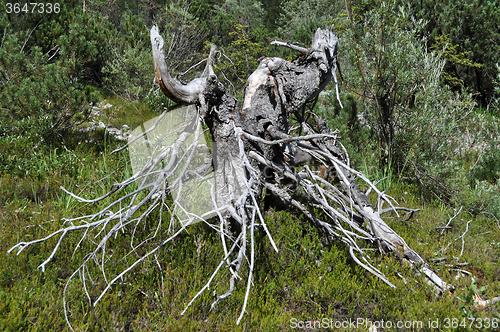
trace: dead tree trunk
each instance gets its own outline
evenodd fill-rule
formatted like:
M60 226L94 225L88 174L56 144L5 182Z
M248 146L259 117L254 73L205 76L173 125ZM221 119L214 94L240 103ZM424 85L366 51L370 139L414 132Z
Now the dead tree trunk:
M175 95L171 99L188 103L196 103L210 129L215 142L224 148L216 152L216 158L231 160L242 170L241 158L252 157L252 171L243 172L247 179L252 177L248 173L257 172L256 176L259 181L255 181L250 189L255 191L257 198L262 187L266 187L273 194L303 210L311 220L328 229L332 227L329 223L319 222L305 207L310 204L322 206L334 220L352 223L359 229L366 222L367 239L378 242L383 252L395 252L419 267L426 276L442 291L449 287L431 270L423 259L379 217L383 213L406 209L394 207L389 197L376 189L363 175L350 167L347 154L325 122L314 116L316 129L308 123L305 109L308 103L314 101L331 78L335 78L338 39L331 31L318 29L308 49L280 42L272 44L288 47L300 52L300 56L294 63L278 58L263 58L255 71L248 80L240 110L236 102L214 75L210 75L203 88L193 89L199 97L183 98L182 94L175 94L173 89L169 91ZM279 190L275 180L270 178L263 168L272 168L278 177L291 179L306 187L304 201L293 201L288 193ZM338 187L334 189L319 176L308 170L294 173L290 167L314 158L328 168ZM381 211L375 211L370 203L366 194L361 191L357 183L358 176L377 192L379 201L386 201L391 207ZM163 50L157 47L162 39L154 26L152 34L155 68L162 68L161 77L170 77L161 55ZM352 208L340 215L328 203L328 189L343 197ZM299 132L307 133L306 137L294 136L290 127L291 121L299 124ZM216 179L224 185L217 188L219 195L227 183L232 181L217 172ZM228 205L233 198L222 194L221 205ZM238 136L244 141L244 152L238 149ZM325 190L318 186L317 182L323 183ZM305 178L313 182L306 184ZM189 84L199 83L194 81Z
M392 283L373 265L362 246L368 244L377 245L381 251L394 253L420 271L440 293L452 287L443 281L415 251L382 220L381 215L388 212L402 210L415 212L415 210L394 206L395 201L377 188L369 179L351 167L347 152L325 121L314 114L312 110L319 94L332 78L337 85L336 73L338 40L332 31L317 29L310 48L304 48L280 42L272 44L292 48L301 54L293 63L280 58L263 58L255 71L248 79L241 106L217 78L212 68L216 51L213 46L202 77L185 84L174 79L166 65L163 40L155 26L150 30L156 78L161 89L167 96L179 104L195 106L197 115L180 130L174 140L163 146L132 177L117 184L105 196L89 201L67 192L82 202L97 202L133 183L138 183L138 188L127 195L123 195L97 213L68 220L71 225L61 229L42 239L19 243L9 250L20 250L56 235L61 235L50 257L40 265L42 269L51 260L65 235L75 230L86 231L81 240L94 231L100 239L70 280L79 272L86 291L86 265L94 261L106 278L106 271L103 259L107 240L126 227L137 227L155 209L160 210L158 228L162 222L162 209L171 211L168 238L113 278L109 278L106 287L94 304L98 302L111 286L139 263L150 257L156 257L156 252L176 238L190 224L176 221L175 211L180 210L208 224L219 233L224 249L220 263L206 284L187 305L185 311L207 287L224 264L231 273L227 293L216 295L213 305L233 292L242 264L248 263L247 290L239 322L245 311L255 262L254 233L259 227L266 233L272 246L277 249L260 211L262 191L297 209L332 238L347 244L353 259L361 266L394 288ZM206 184L210 189L211 208L205 214L188 211L179 199L183 186L193 179ZM194 168L189 166L197 153L203 129L201 123L206 124L213 139L212 150L213 158L206 158L204 163ZM308 166L307 161L314 161L330 174L329 180ZM367 198L370 192L377 194L376 209ZM166 198L169 194L174 196L174 206L168 206ZM207 173L213 167L214 183L207 180ZM358 181L362 181L368 189L365 193L359 189ZM238 224L237 231L229 226L232 222ZM143 206L148 206L146 212L140 212ZM381 209L384 202L389 208Z

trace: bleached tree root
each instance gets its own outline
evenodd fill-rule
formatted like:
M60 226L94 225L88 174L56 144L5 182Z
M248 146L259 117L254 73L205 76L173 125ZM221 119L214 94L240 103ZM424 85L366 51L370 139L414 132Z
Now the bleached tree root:
M215 52L213 47L203 77L184 85L172 78L165 63L163 41L156 26L152 28L151 37L157 81L165 94L180 104L195 105L197 114L189 123L179 130L169 144L161 145L139 171L129 178L113 186L107 195L91 200L64 191L82 203L96 203L135 185L97 213L66 220L66 226L42 239L18 243L8 251L20 252L27 247L47 240L55 236L60 236L51 254L39 267L43 270L53 258L67 234L77 231L81 236L75 252L85 240L92 246L79 268L69 277L68 284L78 274L90 304L96 305L109 289L140 263L155 258L159 250L171 243L195 221L204 222L219 234L223 250L220 261L205 285L187 304L183 314L211 284L224 266L230 273L227 291L223 294L214 293L212 308L220 301L232 294L239 279L246 279L246 292L238 324L245 313L255 268L255 233L261 229L265 232L271 246L278 252L278 248L261 213L261 199L263 191L298 210L333 239L340 241L349 247L350 255L355 262L390 286L395 287L387 277L373 265L363 246L377 246L382 252L393 253L412 264L441 293L451 288L429 266L381 217L384 213L411 210L396 206L395 200L379 190L369 179L350 165L348 154L324 120L308 111L305 106L315 101L320 92L335 75L338 39L331 31L318 29L310 48L296 49L303 55L293 63L279 58L264 58L255 72L249 78L240 110L236 100L213 74L212 64ZM109 276L107 270L110 263L106 255L108 241L126 229L133 229L129 253L137 256L136 261L121 272ZM183 188L194 183L209 186L211 208L202 213L190 211L182 201ZM199 142L204 132L202 123L206 124L214 141L212 150L213 158L193 167L191 162L200 155ZM92 262L98 267L106 286L97 298L92 300L87 288L93 283L88 267ZM148 234L143 226L154 212L159 216L155 225ZM188 222L178 223L177 212L182 212L190 218ZM368 199L369 191L378 195L375 209ZM138 249L150 243L157 243L140 254ZM239 231L230 229L230 222L239 224ZM247 275L241 273L243 264L249 265ZM308 164L320 166L324 172L318 172ZM358 181L368 188L365 194L358 185ZM69 326L69 318L65 299L65 314ZM141 232L141 241L137 240L137 232ZM283 42L274 44L291 47ZM384 201L389 208L381 209Z

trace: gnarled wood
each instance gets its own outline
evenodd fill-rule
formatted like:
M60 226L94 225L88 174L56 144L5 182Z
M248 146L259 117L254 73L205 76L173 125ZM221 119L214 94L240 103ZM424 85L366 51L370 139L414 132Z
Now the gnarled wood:
M66 235L75 231L84 233L80 241L88 240L91 248L80 267L71 275L67 283L79 273L89 302L95 305L114 284L141 262L156 256L157 252L172 241L188 227L188 223L180 223L175 216L175 209L183 207L175 195L171 207L167 203L170 194L182 185L185 178L202 178L207 169L214 166L215 184L211 187L213 210L195 217L219 233L223 250L219 264L205 285L187 305L186 310L200 294L209 288L213 279L224 265L230 273L228 290L222 294L214 293L214 304L231 295L239 279L243 277L241 267L247 262L246 294L238 324L245 311L253 276L255 260L255 231L262 227L274 249L278 250L261 212L262 191L289 207L296 209L334 240L340 241L349 247L349 253L355 262L392 287L391 281L371 263L371 258L362 245L377 244L382 251L395 253L402 259L409 261L441 292L451 288L429 266L380 216L384 213L398 210L391 199L362 174L351 167L347 152L325 121L312 113L315 101L320 92L335 75L338 38L329 30L317 29L310 48L306 49L279 42L274 43L300 51L300 57L292 62L279 58L263 58L254 73L249 77L241 106L214 74L212 68L215 51L213 46L203 76L184 85L170 75L165 59L163 38L159 35L157 26L152 26L151 37L155 72L158 83L164 93L177 103L196 105L197 115L168 145L163 147L134 175L111 188L108 194L93 200L89 200L70 194L81 202L95 202L106 199L133 183L138 187L117 198L97 213L69 219L64 227L41 239L19 243L10 249L21 251L31 245L48 240L54 236L60 236L50 256L39 267L43 269L53 257ZM148 241L156 238L158 229L164 229L163 211L169 210L170 222L166 236L122 272L111 278L106 275L106 244L110 238L120 235L125 228L133 228L131 251L136 252L146 241L134 245L134 239L136 228L148 232L152 227L139 227L154 210L159 210L156 230L147 233ZM213 138L212 150L213 158L194 170L179 165L189 165L198 147L198 138L203 133L201 121L205 122ZM95 264L102 274L104 280L110 280L94 303L87 290L93 279L88 274L90 264ZM369 189L379 197L375 208L358 185L358 181L364 182ZM300 164L311 160L322 167L323 173L306 164ZM379 202L386 202L390 207L382 210ZM188 138L194 133L195 138L190 144ZM69 325L65 298L65 316ZM203 218L213 215L214 211L218 218ZM297 128L291 128L292 121Z
M164 41L158 32L158 28L155 24L150 31L153 57L154 62L156 79L161 89L167 97L178 103L185 104L193 104L197 102L200 94L204 91L207 78L205 77L195 79L188 83L184 84L171 76L165 59L164 46Z
M242 158L252 150L252 169L259 169L264 180L273 183L277 180L266 171L270 167L284 176L286 172L293 173L289 168L307 160L316 159L329 169L341 191L344 199L349 198L347 203L356 210L356 221L360 227L366 219L370 236L377 241L382 249L387 252L395 252L419 268L441 292L451 287L437 276L420 256L408 246L406 242L383 221L381 213L374 210L365 193L360 190L356 180L361 174L350 169L346 152L342 151L339 143L325 121L318 119L316 132L321 132L322 137L300 142L290 134L290 118L294 115L308 135L314 135L314 131L307 123L303 122L304 106L310 101L317 97L335 74L338 39L330 30L317 29L309 49L276 41L271 44L288 47L301 53L300 57L293 63L280 58L262 58L258 67L248 79L241 108L238 112L234 98L230 97L226 89L212 77L212 84L206 87L204 94L208 109L216 109L215 113L207 113L205 119L211 128L213 137L217 145L224 147L214 152L216 160L225 160L224 171L216 173L219 203L225 206L234 205L235 198L227 190L235 180L234 176L228 176L230 168L248 176L249 170L243 171ZM256 180L249 189L259 193L264 187L277 198L289 203L292 198L276 188ZM312 186L306 193L305 201L317 206L326 203L313 194L314 190ZM245 139L243 157L236 143L234 128L239 128ZM379 195L379 199L386 200L391 206L393 211L398 211L386 196L375 189ZM282 139L287 140L286 144L274 143ZM315 216L308 214L313 221L317 221ZM296 180L302 177L295 173ZM298 180L299 185L311 185L302 183Z

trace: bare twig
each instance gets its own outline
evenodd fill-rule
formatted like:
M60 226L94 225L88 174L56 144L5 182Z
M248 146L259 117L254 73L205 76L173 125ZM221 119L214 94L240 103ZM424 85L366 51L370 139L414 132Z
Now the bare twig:
M466 225L466 229L462 235L456 239L457 241L460 237L462 240L462 246L461 251L459 256L461 257L463 253L464 249L465 241L465 236L467 233L469 229L469 224L473 221L471 220L469 221L468 221Z
M447 224L443 227L442 228L441 234L444 234L445 229L449 229L451 228L450 226L453 219L457 217L460 213L463 207L464 206L461 206L457 213L454 214L449 220Z

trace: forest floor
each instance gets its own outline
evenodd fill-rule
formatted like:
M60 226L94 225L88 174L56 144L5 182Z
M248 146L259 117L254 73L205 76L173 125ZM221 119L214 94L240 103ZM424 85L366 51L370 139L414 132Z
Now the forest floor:
M264 234L258 234L254 283L243 321L236 326L245 293L245 282L237 283L234 293L210 310L213 288L196 300L184 316L180 313L203 286L218 264L222 248L216 233L204 224L195 225L158 254L159 265L154 262L145 262L130 273L123 283L116 285L96 307L90 306L78 283L69 286L69 319L75 331L255 331L328 330L367 331L371 324L380 328L376 331L442 331L497 330L500 325L500 303L481 309L474 304L480 299L489 299L500 296L500 224L485 215L474 215L460 208L447 206L439 201L423 200L421 190L395 175L380 184L402 206L421 210L408 219L408 215L385 217L386 222L418 252L445 281L455 286L455 290L438 297L424 279L394 257L381 255L374 249L371 255L380 269L397 288L391 288L353 262L346 247L339 243L331 243L312 225L295 211L266 211L266 222L279 250L278 254L271 248ZM44 272L36 268L50 255L57 238L29 247L19 255L6 253L17 242L44 237L62 225L62 218L79 216L97 210L99 206L79 203L61 191L60 186L87 198L101 195L114 183L130 174L130 160L127 151L109 155L110 151L124 143L108 136L102 128L93 131L76 133L60 147L55 147L44 156L36 159L36 171L21 177L5 175L0 178L0 331L68 331L63 311L63 291L66 281L83 259L83 250L74 251L78 239L77 234L68 237ZM103 109L98 120L120 128L126 125L132 128L157 115L139 106L130 107L110 99L111 106ZM373 158L361 160L358 154L352 161L374 181L385 177L372 162ZM124 250L131 234L125 232L112 243L111 252ZM220 292L226 289L227 283L218 278L212 286ZM113 262L117 271L126 267L126 261ZM66 155L63 163L57 162L62 154Z

